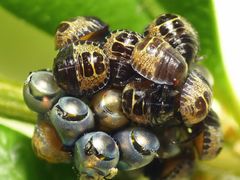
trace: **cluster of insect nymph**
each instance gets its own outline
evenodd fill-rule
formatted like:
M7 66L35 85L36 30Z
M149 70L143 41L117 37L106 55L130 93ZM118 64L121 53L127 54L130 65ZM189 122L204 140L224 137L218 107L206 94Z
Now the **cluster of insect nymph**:
M55 57L52 70L39 70L30 73L24 85L23 93L25 102L30 109L38 113L38 119L32 140L33 149L38 157L52 163L73 163L80 179L111 179L120 171L132 171L140 168L144 175L150 179L178 179L190 177L197 158L201 160L209 160L215 158L222 149L223 138L218 117L211 107L213 97L212 92L213 80L211 74L203 67L198 64L198 52L199 48L198 35L190 23L181 16L173 14L162 14L151 22L145 29L144 35L128 30L118 30L110 31L107 25L98 18L81 16L61 22L56 32L55 40L58 53Z

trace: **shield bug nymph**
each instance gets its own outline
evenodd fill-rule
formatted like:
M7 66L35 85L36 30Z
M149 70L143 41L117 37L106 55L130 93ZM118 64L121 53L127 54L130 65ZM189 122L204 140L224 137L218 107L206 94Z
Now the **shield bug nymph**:
M58 55L55 59L53 67L53 73L56 80L59 86L65 91L70 94L77 95L77 96L82 95L89 95L94 93L103 88L107 84L109 77L110 69L109 65L109 61L104 52L101 45L97 43L88 41L79 41L74 43L59 51Z
M109 33L108 29L108 25L103 22L99 19L95 17L79 16L78 17L72 18L68 20L64 21L61 22L58 27L56 33L55 37L55 41L56 49L60 49L66 47L67 45L79 40L97 40L104 39L105 35Z

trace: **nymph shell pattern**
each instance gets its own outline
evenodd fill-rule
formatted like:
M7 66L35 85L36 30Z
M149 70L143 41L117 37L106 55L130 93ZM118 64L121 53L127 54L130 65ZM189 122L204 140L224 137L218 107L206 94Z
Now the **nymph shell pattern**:
M108 25L107 25L99 19L95 17L89 17L80 16L73 18L66 21L62 21L57 29L56 33L55 38L56 49L64 48L65 47L73 42L80 40L98 40L103 37L104 37L105 34L108 34Z
M60 51L55 59L53 67L53 73L56 80L59 86L65 91L70 94L77 95L89 95L94 93L103 88L107 83L109 78L110 72L109 61L100 45L96 43L88 41L78 41L65 48Z
M163 39L159 37L147 37L138 43L135 47L132 56L132 67L140 74L146 78L159 84L178 85L186 77L188 68L186 63L184 59L178 51L173 48Z

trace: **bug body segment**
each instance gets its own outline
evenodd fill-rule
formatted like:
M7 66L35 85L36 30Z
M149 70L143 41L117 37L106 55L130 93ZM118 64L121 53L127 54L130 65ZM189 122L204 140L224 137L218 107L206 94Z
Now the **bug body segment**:
M216 113L212 110L211 110L203 122L203 128L201 133L195 138L194 143L198 153L200 159L203 160L210 160L216 157L220 152L223 146L223 136L220 125L219 119Z
M190 176L194 169L195 157L194 152L193 150L189 148L185 148L182 153L174 157L162 160L163 159L154 159L144 170L144 174L151 180L177 180L181 179L182 180L189 179Z
M56 129L62 141L65 146L72 146L79 137L81 135L89 131L94 128L95 124L93 114L91 110L84 102L77 98L73 97L63 97L59 99L59 100L54 106L49 113L50 115L50 119L52 123Z
M153 21L145 30L145 35L148 36L154 36L161 37L167 42L183 56L188 64L195 61L198 51L199 47L198 36L196 32L189 22L181 16L173 14L163 14L161 15L155 19Z
M32 139L32 146L35 153L38 157L51 163L70 163L71 161L72 156L70 152L64 150L63 145L55 129L51 124L51 123L45 120L39 119L35 127L34 133Z
M163 169L162 167L160 177L159 179L168 180L175 180L188 178L193 171L194 167L195 160L195 156L193 150L191 149L185 149L185 151L179 155L175 157L165 160L163 164Z
M138 128L137 127L133 128L128 128L124 130L117 132L113 137L116 141L119 147L120 153L120 160L117 167L120 169L118 170L123 170L127 171L137 169L146 165L150 163L156 155L156 153L160 146L159 142L157 138L154 134L147 130L142 128Z
M111 33L106 39L106 43L104 44L104 48L107 56L108 56L110 60L111 72L110 84L114 86L115 87L124 87L135 74L136 76L136 72L132 69L131 64L131 55L136 43L138 43L142 38L142 36L138 33L126 30L118 30L111 32Z
M95 17L89 17L79 16L74 18L73 18L66 21L62 21L59 25L56 32L55 39L56 49L60 49L65 47L69 44L70 44L79 40L96 40L103 39L103 37L109 33L108 29L108 25L103 22L99 19Z
M106 39L106 41L104 45L104 48L106 52L106 54L109 58L109 59L118 61L122 60L128 62L126 63L130 63L131 57L131 55L136 43L137 43L143 38L142 35L139 34L135 32L127 30L116 30L112 32L111 33Z
M140 74L144 77L159 84L177 85L183 81L187 74L187 70L188 68L186 63L184 59L180 54L180 53L170 46L165 40L160 37L147 37L138 43L135 47L132 56L132 67Z
M173 117L175 107L174 103L174 99L175 95L173 90L170 86L164 85L157 85L152 82L147 80L141 81L133 81L126 85L123 91L122 96L122 108L127 117L134 121L141 124L160 125L169 120Z
M24 84L23 90L23 94L24 100L28 107L32 110L39 113L45 113L51 109L54 104L63 94L62 90L57 86L57 84L54 79L52 72L51 72L47 70L38 70L40 71L35 71L30 73L27 79Z
M190 72L192 70L196 70L198 73L202 75L207 82L211 88L212 88L214 84L214 80L213 76L209 70L205 67L201 65L196 63L192 63L190 68Z
M53 69L54 76L59 86L65 91L70 94L77 95L77 96L82 95L90 95L98 91L104 87L107 83L109 78L110 69L109 65L109 61L102 49L102 48L99 44L87 41L83 42L84 41L79 41L75 43L59 51L59 52L54 62Z
M76 168L78 169L81 174L84 174L90 177L102 177L103 180L105 178L103 177L113 176L117 174L116 173L117 169L115 168L118 162L119 158L119 150L117 145L115 141L107 134L103 132L97 131L99 132L94 132L88 133L83 136L75 143L74 152L74 160Z
M129 121L122 111L122 104L121 102L122 98L121 96L122 94L120 90L112 89L107 89L109 90L104 90L100 92L93 96L93 98L91 102L93 111L99 124L99 128L105 131L110 131L115 130L127 124Z
M210 87L210 86L206 80L198 71L192 70L187 78L187 79L182 88L180 98L180 106L179 110L184 120L186 125L190 126L194 124L198 123L204 119L207 115L211 106L212 98L212 91Z
M187 134L185 131L184 127L182 127L182 124L178 124L178 122L174 122L174 124L172 125L168 125L174 121L177 121L174 119L170 119L172 120L168 122L170 123L165 123L162 128L156 127L154 130L154 131L158 138L161 145L161 147L158 152L158 157L162 159L167 159L172 158L176 156L181 153L182 149L181 147L181 143L187 139Z

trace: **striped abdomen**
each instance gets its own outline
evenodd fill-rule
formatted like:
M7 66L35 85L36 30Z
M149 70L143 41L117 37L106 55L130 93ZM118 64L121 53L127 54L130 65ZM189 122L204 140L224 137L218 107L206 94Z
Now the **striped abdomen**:
M129 79L136 75L136 73L132 68L130 63L131 59L132 52L137 42L142 39L142 36L138 33L126 30L118 30L111 32L111 34L106 38L106 42L104 45L104 49L106 54L110 60L111 71L110 84L116 87L124 87L129 81Z
M219 119L216 113L212 110L211 110L203 122L203 129L201 133L195 138L194 143L194 144L196 148L200 159L203 160L209 160L215 158L220 152L222 148L223 144L223 136L220 125Z
M147 37L141 41L136 45L132 55L132 67L140 74L146 78L153 81L158 84L177 85L184 80L186 76L188 67L183 57L163 39L158 37Z
M178 15L170 14L164 14L153 20L155 21L153 21L145 30L145 35L148 36L154 36L161 37L165 40L174 48L179 51L179 52L185 59L187 63L194 62L199 48L198 37L197 33L188 21L182 17Z

